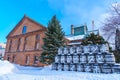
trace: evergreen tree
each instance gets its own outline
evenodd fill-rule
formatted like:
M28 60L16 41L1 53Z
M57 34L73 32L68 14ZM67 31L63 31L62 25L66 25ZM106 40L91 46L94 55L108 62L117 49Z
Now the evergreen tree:
M57 53L58 48L64 46L64 41L65 43L64 36L64 32L63 32L60 24L57 18L55 17L57 16L53 16L51 20L52 21L49 21L46 33L45 32L46 37L43 39L44 43L43 49L43 53L41 54L40 61L45 64L52 64L50 63L54 62L54 58Z
M92 33L89 35L84 39L83 39L81 44L83 45L94 44L102 44L107 43L109 48L109 51L112 52L112 47L110 47L109 43L106 41L105 41L103 37L98 35L99 34L95 35L94 33Z
M120 63L120 51L116 50L115 50L111 52L115 53L114 54L116 63Z
M89 35L84 39L83 39L81 44L83 45L94 44L100 44L107 43L102 36L96 35L93 33L92 33Z

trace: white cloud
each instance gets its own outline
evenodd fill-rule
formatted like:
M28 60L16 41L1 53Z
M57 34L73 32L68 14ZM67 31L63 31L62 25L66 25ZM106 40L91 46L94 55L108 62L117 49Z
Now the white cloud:
M49 5L53 10L54 8L56 12L57 11L61 12L62 16L61 14L61 20L60 20L64 30L67 34L70 33L70 26L71 24L79 26L79 25L87 23L89 31L90 29L91 31L92 25L92 20L94 20L95 24L95 29L101 28L102 26L102 22L104 22L105 18L109 16L109 15L106 11L108 8L108 3L110 6L110 3L114 2L111 0L108 1L108 0L103 1L103 2L100 0L101 1L97 0L100 2L101 2L102 6L100 5L96 5L99 3L90 3L90 1L88 0L63 0L57 1L59 0L48 0Z
M60 0L58 3L58 0L48 0L48 2L51 8L57 10L55 11L60 11L62 15L61 18L62 16L61 21L61 23L66 34L69 34L70 32L70 26L71 24L79 26L82 24L83 24L87 23L88 29L91 30L92 30L92 20L94 20L95 24L95 25L94 29L98 29L100 30L100 34L105 37L103 34L102 28L103 24L105 21L105 19L111 16L109 13L109 9L111 5L111 4L116 5L112 3L116 1L112 0L99 0L93 3L88 0ZM114 40L114 36L113 35L112 40ZM115 0L118 1L120 0Z

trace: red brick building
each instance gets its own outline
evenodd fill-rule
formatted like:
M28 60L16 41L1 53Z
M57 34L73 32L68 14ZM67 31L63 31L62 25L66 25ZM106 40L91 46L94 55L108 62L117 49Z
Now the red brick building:
M10 61L10 62L22 65L35 66L41 66L45 65L39 62L39 58L38 58L40 55L42 51L42 47L44 43L43 44L43 39L45 36L44 32L46 31L46 28L42 25L33 20L26 16L24 16L20 21L8 35L7 37L7 41L5 53L4 59Z
M43 66L45 65L39 62L39 57L41 54L43 50L42 49L43 44L44 46L43 38L45 38L45 34L44 34L46 30L46 29L47 28L33 20L26 16L24 16L20 21L8 35L7 37L7 41L5 53L4 59L16 64L24 65L29 66ZM89 31L87 31L87 26L84 26L74 27L72 24L71 29L71 35L67 36L65 36L66 43L64 44L69 45L74 45L81 44L82 39L88 34L89 34Z

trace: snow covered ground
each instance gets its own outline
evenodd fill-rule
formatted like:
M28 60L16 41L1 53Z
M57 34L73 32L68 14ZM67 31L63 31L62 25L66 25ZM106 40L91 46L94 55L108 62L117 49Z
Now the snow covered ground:
M0 61L0 80L120 80L120 74L102 74L90 73L82 72L66 71L59 71L51 70L51 66L45 67L44 68L38 67L39 68L32 67L28 67L16 65L12 64L7 61Z

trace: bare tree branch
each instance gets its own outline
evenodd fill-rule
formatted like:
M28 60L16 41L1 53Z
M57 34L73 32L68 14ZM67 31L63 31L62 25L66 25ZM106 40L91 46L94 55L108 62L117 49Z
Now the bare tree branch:
M116 30L117 28L120 29L120 3L115 3L113 6L112 4L110 9L112 10L110 10L111 14L110 13L111 16L107 18L106 19L103 25L103 29L102 29L104 33L104 34L107 38L108 41L112 36L116 34Z

